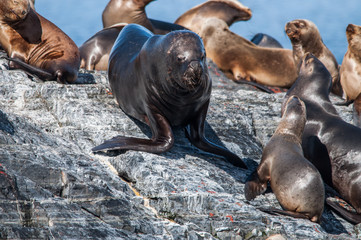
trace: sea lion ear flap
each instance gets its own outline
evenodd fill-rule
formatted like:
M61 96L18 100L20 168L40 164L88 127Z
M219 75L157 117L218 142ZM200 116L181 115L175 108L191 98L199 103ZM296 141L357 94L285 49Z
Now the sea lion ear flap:
M244 191L246 200L250 201L259 195L264 193L266 191L267 187L267 182L263 183L261 181L259 178L257 171L256 169L248 178L246 183Z

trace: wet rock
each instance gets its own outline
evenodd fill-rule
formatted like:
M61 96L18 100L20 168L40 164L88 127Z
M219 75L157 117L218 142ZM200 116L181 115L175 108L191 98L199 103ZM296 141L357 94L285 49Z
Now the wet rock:
M105 72L81 72L77 84L63 85L53 82L36 83L21 71L0 70L0 203L0 239L85 239L265 239L272 236L280 236L287 239L305 238L328 239L352 239L360 236L360 228L347 223L326 208L320 225L304 220L281 216L272 216L259 211L258 207L280 207L273 193L269 192L249 202L245 200L243 188L247 177L257 166L260 160L263 147L272 135L280 119L280 109L284 94L269 94L263 93L248 85L239 85L231 81L210 62L209 68L213 81L212 98L207 118L206 131L207 138L233 151L245 161L250 170L235 168L220 157L200 150L191 145L182 128L174 129L175 145L169 152L162 154L153 154L131 151L108 154L92 154L91 148L114 136L121 135L149 137L151 133L147 126L126 116L118 107L111 93ZM350 123L352 115L350 108L336 107L343 118ZM340 101L335 96L332 101Z

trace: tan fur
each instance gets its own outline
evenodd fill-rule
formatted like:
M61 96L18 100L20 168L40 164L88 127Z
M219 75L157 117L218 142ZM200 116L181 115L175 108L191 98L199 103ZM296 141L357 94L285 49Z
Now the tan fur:
M235 81L242 79L245 79L249 81L254 81L265 85L283 87L290 87L294 82L297 77L297 70L293 58L291 50L285 49L266 48L257 46L251 42L231 32L225 22L219 19L212 18L204 22L200 35L203 39L207 55L210 58L224 71L231 71Z
M350 23L347 28L346 33L348 44L348 48L343 60L340 71L341 79L341 84L347 101L354 100L358 97L361 92L361 26L354 25Z
M317 27L314 23L308 20L303 19L299 19L287 23L285 27L285 31L290 39L293 46L293 51L294 59L296 66L300 67L300 62L304 55L308 52L312 53L316 57L322 62L330 73L332 77L332 92L337 95L342 96L342 91L340 83L339 66L334 56L330 50L326 46L323 42L321 36Z
M199 34L203 24L207 19L212 18L217 18L222 20L226 22L228 26L232 25L234 22L241 21L245 21L250 19L252 15L251 10L243 5L237 0L209 0L205 2L194 7L183 14L175 21L175 23L185 27Z

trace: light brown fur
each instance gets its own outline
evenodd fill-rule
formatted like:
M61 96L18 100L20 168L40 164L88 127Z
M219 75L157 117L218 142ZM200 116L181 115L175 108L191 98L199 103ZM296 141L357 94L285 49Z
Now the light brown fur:
M232 71L234 81L244 79L250 81L254 81L258 83L271 86L286 87L290 87L294 82L297 77L297 70L293 60L292 51L287 49L280 49L260 47L230 31L226 23L220 19L212 18L204 22L200 35L203 39L206 50L207 56L213 60L223 71Z
M346 33L348 44L348 48L343 60L340 71L341 77L341 83L344 93L347 102L348 101L355 100L361 92L361 26L354 25L350 23L347 28Z
M229 27L235 22L240 21L245 21L250 19L252 15L251 10L243 5L237 0L209 0L194 7L183 14L175 21L175 23L185 27L199 34L203 24L207 19L212 18L217 18L222 20L226 22Z
M290 39L293 47L293 53L295 64L299 68L301 60L306 53L310 52L322 62L330 73L332 77L332 92L338 96L342 96L342 89L340 83L339 66L334 56L331 51L327 48L322 39L318 29L316 25L312 22L308 20L303 19L299 19L287 23L285 27L286 33Z

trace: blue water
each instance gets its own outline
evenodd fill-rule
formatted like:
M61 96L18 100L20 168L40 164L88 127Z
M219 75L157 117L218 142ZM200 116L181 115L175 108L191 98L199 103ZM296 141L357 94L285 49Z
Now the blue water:
M250 39L255 34L259 32L266 33L274 37L286 48L291 48L290 42L287 36L284 32L284 27L287 22L296 19L308 19L314 22L318 27L324 42L329 49L333 52L340 64L347 49L347 42L345 32L346 27L350 23L361 25L361 0L355 0L340 1L330 0L272 0L245 0L241 1L245 6L250 7L253 13L253 17L248 21L235 23L230 29L243 37ZM59 1L51 0L36 0L36 8L39 13L54 23L72 38L79 47L85 41L102 28L101 15L103 10L108 2L108 0L63 0ZM155 19L166 21L173 22L183 13L192 7L205 1L206 0L158 0L149 4L146 9L148 16Z

